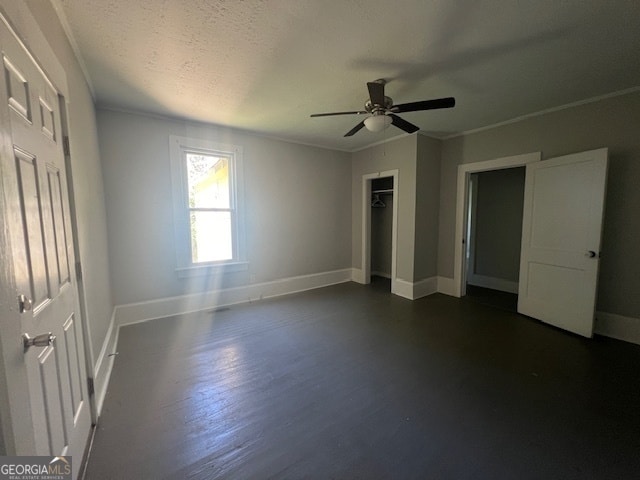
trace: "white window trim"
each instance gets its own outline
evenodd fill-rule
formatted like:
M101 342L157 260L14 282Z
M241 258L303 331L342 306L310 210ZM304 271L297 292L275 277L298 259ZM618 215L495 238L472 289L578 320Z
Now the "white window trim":
M173 211L176 258L176 271L179 278L186 278L195 276L242 271L248 269L248 264L246 260L244 218L244 211L243 150L240 146L218 143L208 140L170 135L170 156L171 164ZM185 152L195 152L207 154L216 154L231 157L232 204L235 208L235 224L233 228L233 259L224 261L201 263L193 263L191 258L191 243L188 207L185 200L187 195L186 177L184 157Z

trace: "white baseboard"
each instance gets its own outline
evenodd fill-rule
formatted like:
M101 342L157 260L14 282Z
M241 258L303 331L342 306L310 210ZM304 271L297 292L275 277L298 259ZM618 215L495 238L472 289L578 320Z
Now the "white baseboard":
M392 293L407 299L413 300L413 283L405 280L400 279L396 279L393 283Z
M475 274L470 274L467 279L467 284L491 289L511 293L518 293L518 289L519 285L518 282L511 281L499 278Z
M438 282L437 277L429 277L431 278L424 279L417 282L410 282L400 279L396 279L395 284L395 289L394 293L408 299L413 300L427 296L437 292L437 286Z
M94 368L94 395L97 416L100 416L113 366L114 358L111 354L115 352L117 341L119 331L115 323L116 313L116 309L114 308L106 335L99 355Z
M354 282L362 284L366 284L364 276L364 272L362 269L352 268L351 269L351 280Z
M438 292L437 285L438 281L437 277L431 277L414 283L414 299L415 299L431 295Z
M350 281L353 275L353 268L287 278L273 281L195 294L172 297L137 303L116 306L116 325L121 326L164 317L194 312L236 304L244 303L304 291Z
M596 318L594 328L595 333L620 340L640 345L640 319L604 312L596 312Z
M453 278L438 276L437 279L437 289L438 293L441 293L446 295L453 296L457 297L456 292L455 283L455 279Z

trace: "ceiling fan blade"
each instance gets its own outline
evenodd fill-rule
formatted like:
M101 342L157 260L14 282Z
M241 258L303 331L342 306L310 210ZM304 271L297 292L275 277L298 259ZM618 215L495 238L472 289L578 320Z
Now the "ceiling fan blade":
M310 117L321 117L328 116L345 115L362 114L366 114L369 112L363 111L351 111L347 112L339 112L325 113L311 114Z
M389 117L391 117L392 121L391 123L395 126L403 130L408 133L413 133L419 130L419 127L407 121L396 115L392 114L388 114Z
M385 104L384 86L384 82L380 81L373 82L368 82L367 85L369 92L371 103L374 105L379 105L384 106Z
M352 129L347 133L343 136L348 137L353 135L356 133L364 127L364 121L363 121L359 123Z
M429 100L401 104L392 106L390 110L395 113L400 113L435 109L450 108L455 107L455 98L451 97Z

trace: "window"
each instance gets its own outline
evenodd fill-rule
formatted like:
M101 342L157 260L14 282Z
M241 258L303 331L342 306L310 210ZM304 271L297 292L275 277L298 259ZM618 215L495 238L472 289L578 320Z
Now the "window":
M176 247L178 271L181 276L189 276L193 274L204 274L212 270L221 269L230 270L247 268L244 261L241 201L242 149L236 146L218 144L208 141L174 136L170 136L173 190L174 220L176 232Z

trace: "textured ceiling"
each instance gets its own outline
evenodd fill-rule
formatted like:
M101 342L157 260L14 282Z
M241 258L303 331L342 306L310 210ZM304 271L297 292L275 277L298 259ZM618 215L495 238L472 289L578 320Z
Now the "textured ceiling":
M161 114L225 125L293 141L352 151L403 133L394 127L376 134L363 129L350 139L342 136L363 118L355 116L308 118L311 113L362 109L367 93L366 82L381 78L387 79L386 92L397 104L447 96L457 97L455 109L401 114L403 118L420 126L422 131L433 136L446 136L586 99L640 86L640 0L468 0L244 0L52 0L78 49L99 105Z

